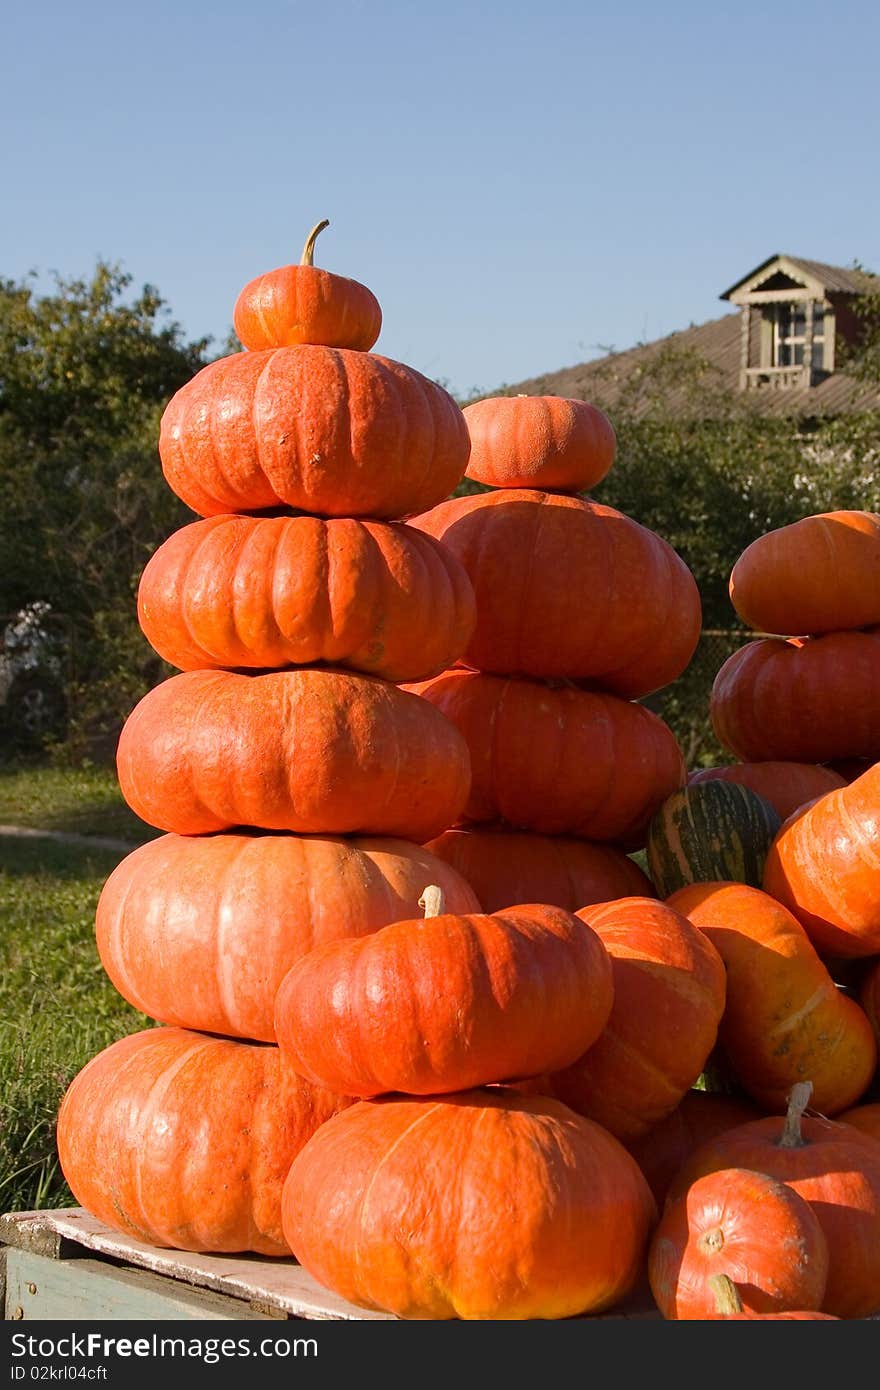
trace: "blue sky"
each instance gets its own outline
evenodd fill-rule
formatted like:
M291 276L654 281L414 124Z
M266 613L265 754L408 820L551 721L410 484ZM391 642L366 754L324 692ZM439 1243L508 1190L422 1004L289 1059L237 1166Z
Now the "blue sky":
M133 4L30 2L5 13L0 71L4 205L0 223L0 275L88 273L98 256L121 262L137 282L155 283L190 336L226 336L237 291L253 275L298 257L307 230L322 216L332 222L318 243L318 263L368 283L382 303L386 322L376 348L462 391L491 388L597 355L601 345L624 347L724 313L717 295L775 251L880 270L880 101L877 78L880 6L860 0L720 6L683 0L620 0L617 4L366 0L264 0Z

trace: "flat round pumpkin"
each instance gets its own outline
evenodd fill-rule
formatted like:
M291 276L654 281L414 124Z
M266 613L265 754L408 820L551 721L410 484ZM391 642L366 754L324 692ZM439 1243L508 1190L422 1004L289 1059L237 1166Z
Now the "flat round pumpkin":
M568 835L638 847L651 816L673 790L684 783L686 772L680 748L669 726L643 706L603 693L453 669L431 681L408 688L441 711L465 738L471 758L471 788L462 819L476 823L503 820L512 826L546 835Z
M600 482L612 466L616 449L616 436L611 422L601 410L585 401L555 396L487 397L463 408L471 441L467 477L496 488L529 488L566 492L586 491Z
M612 1135L544 1096L520 1098L484 1090L431 1100L397 1099L360 1102L321 1130L292 1164L283 1192L284 1231L298 1261L321 1283L358 1306L389 1311L402 1318L488 1320L559 1319L611 1308L633 1289L643 1269L648 1237L657 1215L652 1196L636 1164Z
M99 958L116 989L136 1008L161 1022L218 1034L275 1042L274 1003L279 984L296 960L326 941L369 934L394 921L417 916L423 890L427 882L439 884L453 913L480 911L475 893L456 871L420 846L404 840L236 833L205 836L166 835L144 844L124 858L104 884L97 907L96 930Z
M880 629L857 632L836 632L810 639L762 639L748 644L726 660L714 680L710 704L711 723L721 744L742 761L790 760L820 763L842 758L880 758Z
M437 541L400 524L302 516L269 518L225 515L198 521L177 531L153 554L141 577L138 596L138 618L145 636L161 657L183 670L214 668L264 669L323 663L352 669L393 681L424 679L445 670L463 651L477 618L472 587L461 565Z
M743 552L733 569L729 585L731 601L743 621L759 632L790 636L858 629L880 623L880 515L868 511L844 510L810 516L759 537Z
M670 684L688 665L699 639L701 612L699 594L690 570L665 540L615 509L582 499L539 491L510 489L451 499L408 523L435 536L451 549L469 574L477 598L477 625L462 659L477 670L504 675L583 680L631 700Z
M612 965L598 935L574 915L548 905L522 905L494 915L447 913L441 892L432 884L425 894L425 917L393 923L368 936L320 945L294 964L279 987L275 1007L276 1032L281 1049L299 1073L343 1094L367 1097L393 1092L415 1095L435 1095L537 1074L575 1060L594 1043L612 1011Z
M376 354L311 345L235 354L208 364L173 396L161 419L159 450L166 482L186 504L202 516L288 507L320 516L394 518L434 505L454 490L466 470L470 444L462 412L450 394L414 369Z
M138 816L159 828L181 834L201 834L242 826L320 834L387 834L423 842L454 823L463 809L470 783L467 745L454 727L425 701L371 677L310 668L254 676L217 671L188 671L156 686L137 705L124 726L117 749L117 770L123 796Z
M101 1222L148 1245L186 1250L284 1256L290 1253L281 1222L281 1190L292 1160L324 1122L350 1102L310 1085L287 1066L277 1048L216 1038L176 1028L155 1028L124 1037L103 1050L80 1071L64 1095L58 1116L57 1143L62 1171L77 1201Z

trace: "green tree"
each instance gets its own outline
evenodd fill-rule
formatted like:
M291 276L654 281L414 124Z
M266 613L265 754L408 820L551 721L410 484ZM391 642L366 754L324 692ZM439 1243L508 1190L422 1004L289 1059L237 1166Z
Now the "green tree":
M128 298L132 278L115 266L99 262L91 280L56 278L51 293L38 294L33 279L0 282L0 542L5 559L0 578L0 613L10 614L39 599L66 619L70 640L70 691L74 733L113 735L129 708L158 673L157 661L138 631L135 609L137 579L150 553L169 533L192 516L164 483L157 452L159 420L168 398L206 362L207 339L189 343L152 285Z

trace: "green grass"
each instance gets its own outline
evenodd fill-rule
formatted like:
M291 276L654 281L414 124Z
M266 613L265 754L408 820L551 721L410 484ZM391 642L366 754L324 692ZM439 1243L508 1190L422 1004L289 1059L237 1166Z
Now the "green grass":
M100 888L120 857L111 851L0 836L0 1212L68 1205L73 1201L60 1172L55 1151L55 1119L60 1098L75 1074L96 1053L120 1036L147 1025L148 1021L120 999L100 965L94 938L94 914ZM52 780L37 780L48 797ZM88 799L101 784L96 780L86 789ZM75 809L72 794L66 798L70 810Z
M161 832L143 823L128 807L121 796L114 769L103 767L70 768L21 764L0 768L0 824L34 827L121 839L135 843L157 836Z

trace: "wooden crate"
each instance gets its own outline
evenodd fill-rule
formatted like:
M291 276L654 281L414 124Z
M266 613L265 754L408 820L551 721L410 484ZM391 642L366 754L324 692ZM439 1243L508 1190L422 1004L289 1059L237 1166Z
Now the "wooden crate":
M292 1259L274 1260L251 1256L204 1255L154 1248L108 1228L80 1207L56 1211L10 1213L0 1217L0 1287L4 1320L275 1320L397 1320L393 1316L356 1307L323 1288ZM613 1318L659 1318L659 1314L643 1296L603 1316Z

